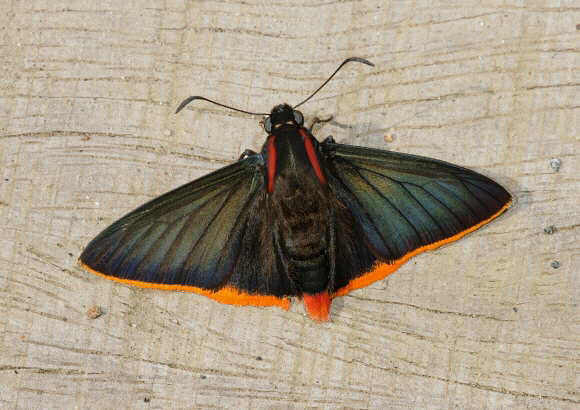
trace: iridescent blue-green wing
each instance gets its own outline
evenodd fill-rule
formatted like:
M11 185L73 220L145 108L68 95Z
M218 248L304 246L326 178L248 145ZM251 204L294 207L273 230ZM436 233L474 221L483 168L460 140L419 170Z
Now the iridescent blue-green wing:
M248 289L240 278L235 285L228 282L243 251L240 269L246 264L259 263L263 251L249 244L249 238L256 236L255 230L262 230L261 224L256 222L255 214L260 212L264 191L263 160L261 155L255 154L180 187L152 200L126 215L111 225L90 242L81 255L79 263L93 272L111 279L144 287L185 290L204 294L225 303L263 305L288 305L288 301L271 293L281 294L275 270L265 267L256 274L268 276L263 281L271 285L272 289L261 289L261 295L254 289Z
M512 196L500 185L489 178L470 170L438 160L401 153L323 142L320 147L327 168L330 188L335 196L347 207L354 219L361 239L376 257L377 262L371 269L355 272L340 272L334 291L341 295L351 289L358 288L386 276L411 257L425 250L434 248L456 240L489 222L506 211L512 201Z

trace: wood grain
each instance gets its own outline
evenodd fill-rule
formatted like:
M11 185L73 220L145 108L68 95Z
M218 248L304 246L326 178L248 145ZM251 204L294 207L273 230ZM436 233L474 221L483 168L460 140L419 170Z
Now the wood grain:
M580 100L580 7L576 1L487 2L437 1L400 2L377 0L275 2L246 1L46 2L10 1L0 2L0 170L0 408L577 408L580 404ZM297 103L315 89L344 58L357 55L372 60L377 68L350 65L302 110L307 118L335 116L317 132L321 139L332 133L337 141L439 158L482 172L506 186L519 200L505 217L455 244L414 258L389 278L334 301L329 324L313 323L297 301L288 312L277 308L235 308L192 294L139 289L107 281L77 267L76 259L89 240L117 218L147 200L235 160L247 148L258 150L266 137L255 118L199 102L174 116L175 107L187 96L198 94L248 110L266 111L279 102ZM90 320L86 309L96 303L104 315ZM549 165L553 157L562 161L558 172ZM551 236L543 230L554 225Z

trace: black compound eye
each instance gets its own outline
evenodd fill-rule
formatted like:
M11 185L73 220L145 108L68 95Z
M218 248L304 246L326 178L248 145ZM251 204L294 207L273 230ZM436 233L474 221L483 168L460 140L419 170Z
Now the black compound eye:
M269 117L267 117L264 121L263 123L265 131L268 133L270 133L272 130L272 125L271 118Z
M298 125L302 125L304 120L303 115L300 111L294 110L293 113L294 118L294 122Z

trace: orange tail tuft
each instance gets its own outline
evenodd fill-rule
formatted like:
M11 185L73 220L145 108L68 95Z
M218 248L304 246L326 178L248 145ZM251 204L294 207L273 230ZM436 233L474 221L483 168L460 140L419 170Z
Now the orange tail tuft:
M329 313L331 302L328 291L324 291L316 294L303 294L304 302L309 313L312 319L318 321L327 321L329 317Z

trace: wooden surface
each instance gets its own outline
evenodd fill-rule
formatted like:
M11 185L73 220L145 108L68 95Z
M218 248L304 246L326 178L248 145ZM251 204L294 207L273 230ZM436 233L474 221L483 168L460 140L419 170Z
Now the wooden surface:
M462 1L282 1L271 4L252 1L7 1L0 2L0 171L0 408L390 408L579 408L580 399L580 13L578 0L488 2L488 7ZM455 244L415 257L389 278L334 301L329 324L310 321L301 303L294 302L288 312L278 308L239 308L220 304L200 295L140 289L108 281L85 271L75 263L83 247L108 224L143 202L235 160L245 148L259 150L265 138L256 118L199 102L174 116L175 107L185 98L196 93L248 110L266 111L279 102L297 103L318 87L343 59L355 55L371 59L377 68L351 64L302 110L307 118L335 115L335 120L318 130L319 140L332 133L337 141L434 157L477 170L505 185L519 200L506 216ZM96 303L105 313L95 320L87 317L87 308ZM558 173L550 166L553 157L562 161ZM556 228L551 236L543 231L548 225Z

